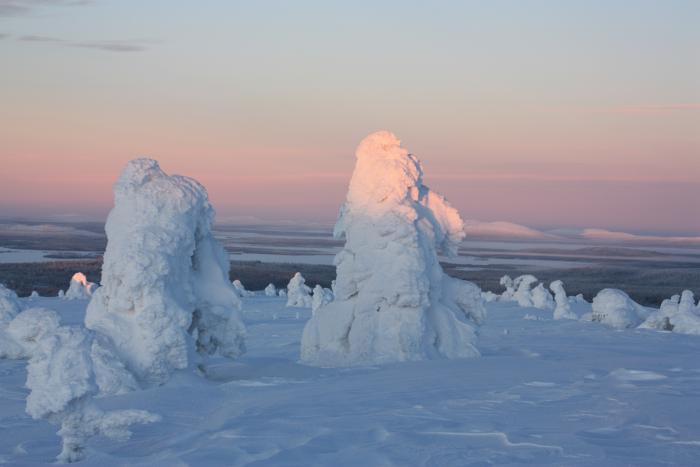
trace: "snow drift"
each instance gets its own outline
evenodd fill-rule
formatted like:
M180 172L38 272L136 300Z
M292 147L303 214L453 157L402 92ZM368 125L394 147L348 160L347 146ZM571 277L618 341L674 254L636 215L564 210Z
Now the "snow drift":
M342 208L334 230L336 238L345 237L347 243L334 259L337 270L334 301L318 309L305 327L302 338L301 357L305 363L324 366L342 366L445 357L452 358L479 356L475 343L476 337L473 323L483 316L481 293L477 286L445 276L438 261L437 250L453 256L464 236L463 223L457 211L441 196L422 183L422 168L417 158L402 148L398 139L389 132L381 131L370 135L361 142L356 152L357 162L350 184L346 202Z
M115 205L108 217L105 228L108 241L103 264L101 286L95 293L88 307L85 321L88 328L106 336L113 342L119 356L140 381L163 383L173 370L186 368L191 362L193 349L205 354L217 352L226 356L238 356L244 351L244 327L239 314L240 301L228 278L229 262L223 249L215 240L211 231L214 215L204 187L192 179L177 175L169 176L162 171L155 160L137 159L128 164L114 186Z

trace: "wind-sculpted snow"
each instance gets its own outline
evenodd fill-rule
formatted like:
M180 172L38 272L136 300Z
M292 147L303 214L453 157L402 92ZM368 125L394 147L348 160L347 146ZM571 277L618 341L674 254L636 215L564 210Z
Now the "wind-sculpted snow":
M635 302L624 292L620 290L608 288L600 291L594 298L592 304L592 312L585 318L593 321L600 322L615 328L631 328L636 327L640 324L647 318L649 314L648 310Z
M398 139L390 132L382 131L370 135L361 142L356 152L357 161L346 200L333 232L337 238L346 237L345 247L336 257L337 276L334 301L318 309L305 328L302 340L301 359L308 364L324 366L341 366L446 357L452 358L478 356L474 324L483 314L480 290L474 286L448 278L438 263L437 250L449 255L455 254L464 234L462 221L457 211L441 196L431 191L422 181L422 168L417 158L402 148Z
M305 285L305 279L298 271L290 280L287 287L287 306L310 308L312 305L311 288Z
M76 272L72 277L67 291L61 297L68 300L81 299L89 299L92 295L97 286L96 284L89 282L84 274L80 272Z
M137 159L128 164L114 186L115 204L105 226L108 241L103 264L101 286L95 293L87 309L86 326L110 338L120 357L141 381L163 383L173 370L186 368L192 362L191 351L196 348L200 353L219 353L229 356L239 356L244 350L244 328L238 312L240 301L228 278L229 263L223 250L213 237L211 231L214 214L203 186L188 177L166 175L153 159Z

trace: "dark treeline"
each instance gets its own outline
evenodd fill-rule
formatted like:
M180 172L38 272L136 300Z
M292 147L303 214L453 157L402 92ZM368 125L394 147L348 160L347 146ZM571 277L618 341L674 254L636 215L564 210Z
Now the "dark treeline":
M473 271L460 269L459 265L443 264L447 274L477 283L484 290L490 290L499 293L503 290L499 283L500 278L505 274L515 277L524 273L531 273L546 284L557 279L563 280L568 294L574 295L582 293L589 302L599 290L608 287L617 288L626 292L638 303L649 306L659 306L662 300L687 289L693 290L700 297L700 268L693 267L679 268L654 267L651 262L649 267L639 268L584 267L571 269L525 270L507 266L489 267ZM85 273L89 281L100 283L101 259L92 260L58 261L39 263L0 263L0 283L15 291L21 296L27 296L35 289L41 296L56 296L60 289L67 289L71 276L78 271ZM306 283L311 287L318 284L328 288L335 277L335 267L328 265L316 265L281 263L243 262L233 261L231 265L230 280L240 279L248 290L262 290L271 282L278 288L285 287L295 272L301 272L306 279Z

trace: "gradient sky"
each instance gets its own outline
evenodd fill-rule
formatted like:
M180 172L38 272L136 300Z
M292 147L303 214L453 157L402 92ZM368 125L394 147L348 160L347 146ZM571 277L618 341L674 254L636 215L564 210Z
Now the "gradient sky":
M354 161L354 148L367 133L379 129L390 129L423 161L428 185L449 197L465 218L512 221L536 227L597 227L642 232L700 234L700 1L511 1L397 2L106 0L0 0L0 217L21 216L59 219L104 218L111 205L111 185L127 160L144 154L158 159L165 171L195 177L207 187L221 219L333 220L344 197Z

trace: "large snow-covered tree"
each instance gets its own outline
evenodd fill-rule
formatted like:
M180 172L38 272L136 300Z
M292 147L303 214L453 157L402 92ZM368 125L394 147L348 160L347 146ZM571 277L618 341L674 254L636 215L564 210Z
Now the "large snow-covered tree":
M305 328L302 340L301 359L308 364L338 366L446 357L471 357L480 355L475 346L474 322L483 318L483 308L478 287L445 275L438 261L438 251L453 256L464 236L462 219L446 199L423 184L421 163L403 147L391 132L380 131L367 136L356 150L356 164L345 203L335 227L335 236L346 238L345 248L336 256L337 277L334 301L318 309Z

